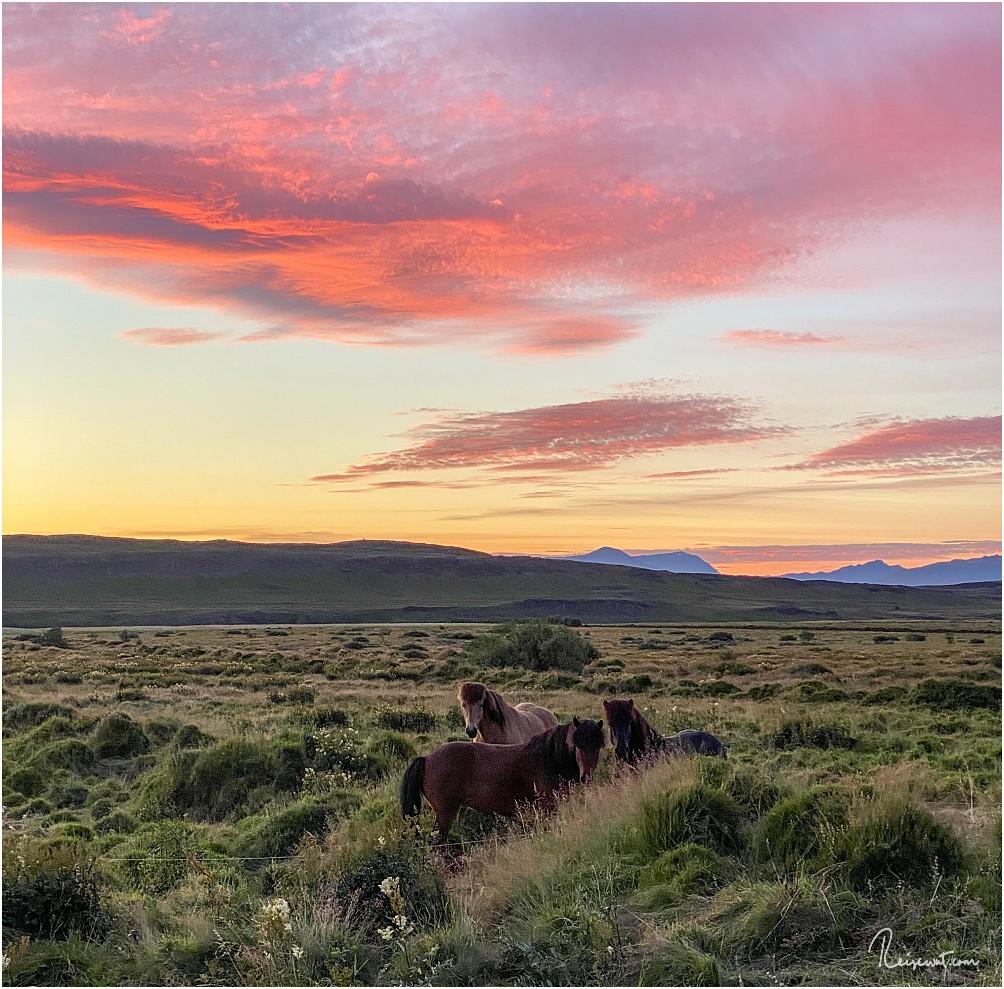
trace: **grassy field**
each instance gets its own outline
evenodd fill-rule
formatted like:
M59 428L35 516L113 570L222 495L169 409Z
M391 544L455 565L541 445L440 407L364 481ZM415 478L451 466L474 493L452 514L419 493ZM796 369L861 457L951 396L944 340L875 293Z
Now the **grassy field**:
M1001 984L1001 651L999 623L901 624L599 626L559 631L587 637L599 654L583 668L485 668L490 626L428 624L79 629L5 633L3 672L3 982L13 985L898 985ZM728 745L729 760L683 757L638 773L617 773L608 747L595 782L577 789L552 818L505 822L464 813L446 855L430 852L431 813L417 834L400 822L397 786L409 758L464 735L454 693L465 678L498 686L511 702L533 699L559 715L600 718L604 696L632 697L660 732L704 727Z

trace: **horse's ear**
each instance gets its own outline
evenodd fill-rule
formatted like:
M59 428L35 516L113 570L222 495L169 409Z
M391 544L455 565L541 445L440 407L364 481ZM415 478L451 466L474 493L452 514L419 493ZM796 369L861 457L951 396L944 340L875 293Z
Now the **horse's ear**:
M634 706L633 698L627 700L627 703L630 708L633 708Z
M575 727L579 727L580 723L579 718L578 720L577 716L573 716L573 723Z

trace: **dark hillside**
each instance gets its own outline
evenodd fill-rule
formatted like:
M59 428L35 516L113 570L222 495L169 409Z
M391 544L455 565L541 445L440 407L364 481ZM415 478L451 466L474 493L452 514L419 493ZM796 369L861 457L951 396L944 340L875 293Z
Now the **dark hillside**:
M531 557L502 557L451 547L369 540L322 545L111 539L89 536L8 536L3 538L3 618L5 626L354 622L365 621L488 621L503 618L560 615L595 623L651 621L677 622L857 620L992 620L1000 618L1000 582L941 588L881 587L830 582L670 573Z

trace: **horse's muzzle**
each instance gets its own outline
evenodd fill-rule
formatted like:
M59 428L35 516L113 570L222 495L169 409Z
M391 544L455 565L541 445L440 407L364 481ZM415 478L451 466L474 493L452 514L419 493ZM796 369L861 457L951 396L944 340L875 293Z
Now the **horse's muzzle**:
M473 726L466 726L466 733L468 737L472 739L476 738L478 731L477 727Z

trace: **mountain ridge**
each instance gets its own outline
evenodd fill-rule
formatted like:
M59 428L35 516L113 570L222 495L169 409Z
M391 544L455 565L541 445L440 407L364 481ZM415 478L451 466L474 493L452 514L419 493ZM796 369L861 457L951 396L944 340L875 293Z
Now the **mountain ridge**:
M198 542L59 537L3 536L4 626L17 627L286 623L494 621L534 617L577 618L596 625L631 622L704 623L842 621L846 620L999 621L1000 582L947 589L864 586L834 582L671 572L527 556L501 557L460 548L398 542L360 540L329 544L265 544L222 541Z
M988 556L941 561L915 568L909 568L879 560L845 566L833 571L783 574L784 578L805 581L821 580L842 582L878 584L892 586L945 586L1001 579L1002 559L1000 555Z

